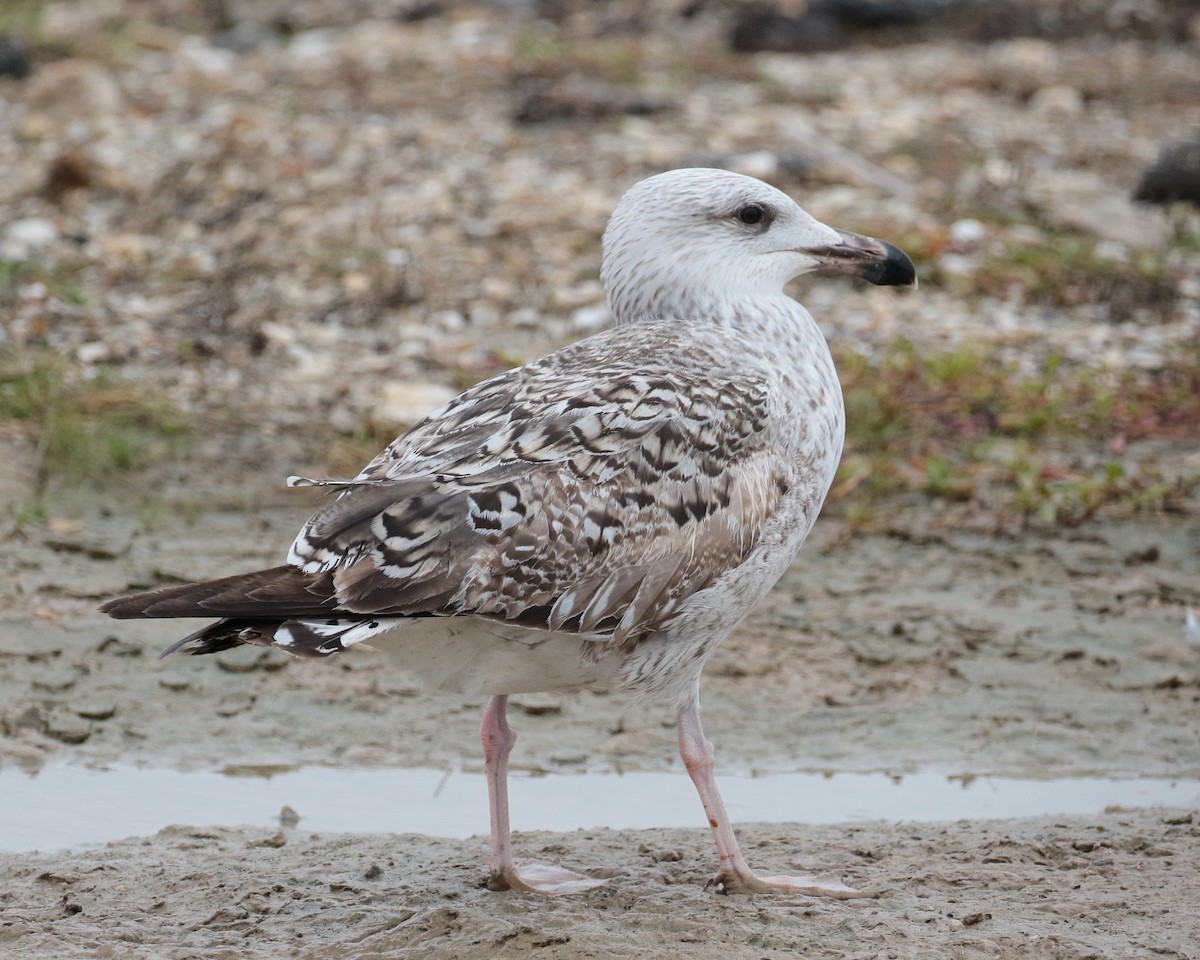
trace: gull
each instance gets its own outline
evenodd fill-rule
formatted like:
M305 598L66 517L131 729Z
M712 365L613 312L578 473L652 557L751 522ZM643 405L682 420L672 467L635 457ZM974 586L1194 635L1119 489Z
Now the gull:
M727 170L671 170L636 183L621 199L604 231L601 275L614 327L473 386L420 420L350 480L289 479L290 486L325 486L335 495L300 530L282 566L117 598L100 607L114 618L219 617L164 651L208 654L247 644L277 647L298 657L325 657L365 641L389 651L429 687L489 698L480 724L491 821L490 889L573 894L605 883L553 865L516 863L510 841L507 771L516 737L505 717L510 694L614 687L675 706L680 756L699 794L717 849L719 868L711 883L722 893L786 892L846 898L863 895L840 882L808 876L758 876L746 865L714 778L714 751L701 726L700 677L706 660L785 572L813 525L841 458L845 409L831 353L813 317L783 290L790 279L817 269L847 272L879 285L916 285L914 264L892 244L823 225L777 188Z

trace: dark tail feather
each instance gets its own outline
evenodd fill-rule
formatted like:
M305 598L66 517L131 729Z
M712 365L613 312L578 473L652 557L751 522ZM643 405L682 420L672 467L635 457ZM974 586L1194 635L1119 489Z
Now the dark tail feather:
M281 621L255 621L224 619L206 626L174 643L160 653L158 659L163 659L175 653L182 653L194 656L212 654L237 647L253 641L246 639L246 631L252 630L263 635L273 635L275 629ZM270 640L264 641L269 645Z
M341 652L351 645L393 628L399 621L390 618L356 617L350 616L316 619L262 619L228 618L209 625L173 644L161 653L159 659L178 653L201 655L215 653L245 644L277 647L298 658L322 658Z
M217 617L221 618L171 645L159 657L175 654L206 655L246 644L278 647L297 657L325 657L394 627L397 619L339 610L330 573L307 574L292 566L284 566L207 581L165 587L108 601L99 610L118 619L149 618Z
M289 565L212 580L166 587L114 599L102 605L99 610L117 619L193 617L221 617L245 620L297 617L327 616L338 608L331 577L329 573L309 574Z

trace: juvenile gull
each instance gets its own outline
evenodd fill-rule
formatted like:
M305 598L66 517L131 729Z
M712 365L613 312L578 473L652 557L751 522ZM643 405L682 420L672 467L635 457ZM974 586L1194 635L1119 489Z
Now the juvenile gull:
M756 877L743 859L713 776L713 748L700 727L699 678L707 657L783 575L816 519L841 454L844 406L830 351L811 316L782 290L790 279L817 268L849 272L881 285L916 284L913 263L893 245L825 226L771 185L716 169L682 169L644 179L623 196L604 233L602 278L615 327L479 384L440 407L393 442L351 481L289 480L292 485L327 484L338 494L300 530L284 566L118 598L100 608L114 617L221 617L164 651L208 654L244 644L275 646L300 657L328 656L367 639L401 656L406 667L432 688L491 695L480 725L493 828L489 887L572 894L603 883L557 867L515 864L510 845L506 766L516 738L505 720L509 694L609 686L674 704L681 757L700 795L720 856L714 882L722 892L787 891L846 898L859 894L841 883L808 877Z

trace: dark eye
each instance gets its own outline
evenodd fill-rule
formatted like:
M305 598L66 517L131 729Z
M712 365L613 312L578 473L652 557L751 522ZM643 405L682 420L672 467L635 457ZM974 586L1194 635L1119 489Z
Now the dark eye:
M758 224L763 221L766 215L766 210L761 204L753 203L748 203L737 211L737 217L743 224L752 225Z

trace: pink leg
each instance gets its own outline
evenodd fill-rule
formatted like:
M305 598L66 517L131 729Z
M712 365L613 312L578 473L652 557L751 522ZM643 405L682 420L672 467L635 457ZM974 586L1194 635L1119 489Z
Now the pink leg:
M506 877L516 873L511 850L507 782L509 756L516 741L516 736L508 725L506 717L507 696L495 696L490 700L482 718L481 733L489 798L492 850L490 864L489 888L496 890L507 889Z
M530 864L518 871L511 851L507 781L509 756L517 738L506 720L507 695L498 695L491 698L482 718L481 735L489 797L492 846L488 886L493 892L514 889L546 894L566 894L582 892L604 883L564 869L541 864Z
M677 723L680 754L699 794L715 839L719 860L719 869L712 881L722 893L787 892L844 899L869 896L837 881L822 880L811 876L774 876L760 878L751 871L742 855L714 777L714 749L702 730L698 703L680 710Z

